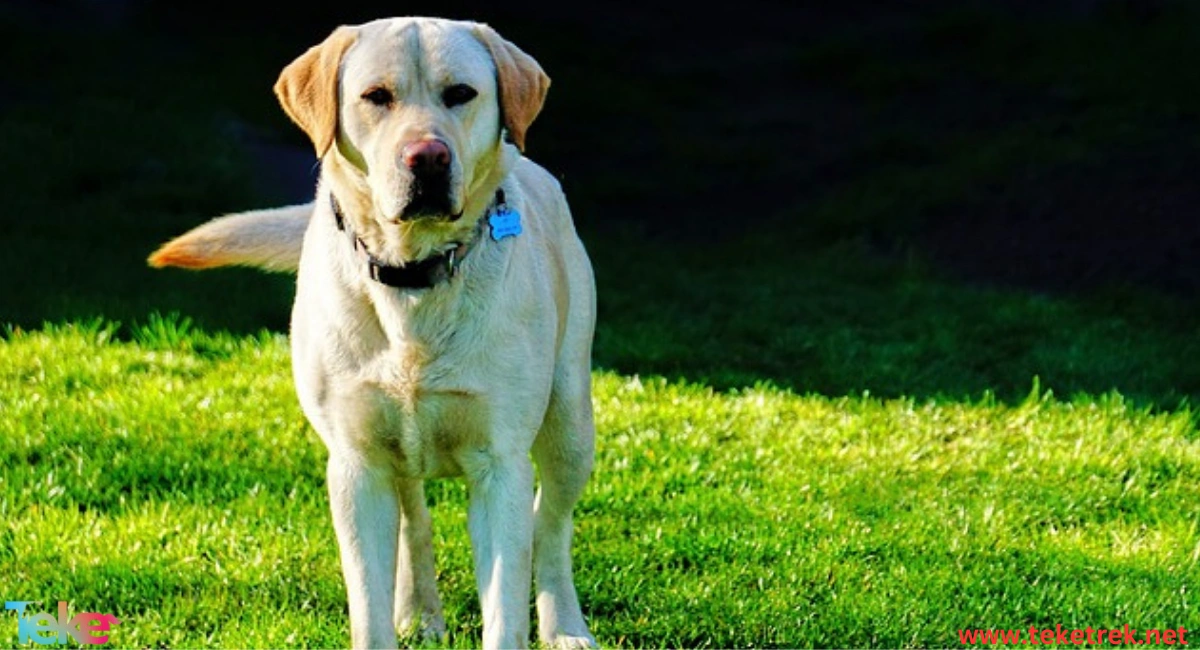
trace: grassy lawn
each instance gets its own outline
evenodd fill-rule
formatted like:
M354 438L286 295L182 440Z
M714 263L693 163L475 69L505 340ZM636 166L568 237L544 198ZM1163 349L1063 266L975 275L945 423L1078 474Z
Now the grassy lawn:
M947 403L859 396L834 398L763 387L719 393L701 385L599 372L596 378L600 469L578 511L577 578L597 636L604 645L639 647L892 647L957 645L957 628L1034 625L1172 627L1195 622L1194 588L1200 545L1196 522L1200 445L1190 413L1148 414L1114 394L1064 401L1037 390L1013 405L990 399ZM70 601L114 612L123 620L113 640L127 647L338 647L347 640L343 588L323 489L321 444L303 421L290 386L286 342L282 336L234 337L182 332L170 324L139 329L132 342L113 341L110 329L94 324L15 335L0 347L5 432L0 447L4 467L1 569L22 600ZM465 489L457 482L440 482L432 491L440 578L454 646L471 647L480 633L465 525Z
M1103 17L1063 25L948 11L908 27L872 22L831 24L802 48L762 46L756 60L701 52L672 70L673 83L626 72L620 49L596 34L588 70L573 50L583 36L536 19L522 23L530 48L555 76L546 115L531 134L532 155L561 176L597 270L600 322L595 347L598 469L577 511L577 584L596 637L607 647L957 647L959 628L1200 627L1200 307L1185 263L1174 287L1155 263L1162 255L1110 256L1086 275L1045 264L1060 244L996 249L1039 237L1038 222L1015 221L1010 229L1026 236L945 245L956 218L1006 224L994 205L1048 205L1054 214L1089 225L1073 241L1090 245L1122 223L1142 224L1121 237L1184 241L1156 213L1192 196L1173 184L1191 172L1158 167L1162 160L1196 161L1200 74L1177 61L1200 60L1192 10L1134 29ZM0 176L10 185L0 218L0 589L4 598L116 614L115 647L343 647L348 642L344 593L322 479L325 449L304 421L292 390L285 333L293 280L235 269L200 274L145 269L144 256L166 237L220 213L279 199L256 183L246 124L274 142L304 144L268 96L277 70L297 51L302 37L285 32L243 33L231 28L220 40L142 26L53 25L0 6L0 38L35 65L0 69ZM465 488L455 481L431 483L440 586L455 647L479 643L479 616L465 528ZM722 66L753 67L742 91L773 92L775 73L794 80L804 100L765 101L743 125L705 83L733 90ZM643 121L660 147L643 152L648 170L629 170L588 153ZM742 163L767 140L812 152ZM1148 185L1125 177L1132 159L1167 181ZM769 206L743 218L717 218L769 193ZM16 619L0 611L0 646L16 644ZM879 29L897 29L909 45L894 57ZM1108 206L1138 200L1151 210L1128 215ZM720 151L693 134L719 132Z

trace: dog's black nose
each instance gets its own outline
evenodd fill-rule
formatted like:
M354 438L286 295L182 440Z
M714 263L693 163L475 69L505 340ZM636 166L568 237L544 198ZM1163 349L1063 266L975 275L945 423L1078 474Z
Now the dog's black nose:
M402 150L401 155L404 164L417 175L426 175L445 174L449 169L451 158L450 151L447 145L439 140L423 140L406 145Z

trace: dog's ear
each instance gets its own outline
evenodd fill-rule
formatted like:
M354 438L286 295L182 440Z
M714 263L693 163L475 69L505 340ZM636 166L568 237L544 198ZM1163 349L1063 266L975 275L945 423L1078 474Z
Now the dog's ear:
M342 56L358 37L356 31L344 26L338 28L320 44L312 47L283 69L274 87L274 92L287 115L306 132L312 141L318 158L323 157L333 143L337 131L338 115L338 73Z
M551 81L536 60L502 37L487 25L477 24L475 31L476 35L489 51L496 65L501 108L504 124L512 141L520 150L525 151L525 133L541 110Z

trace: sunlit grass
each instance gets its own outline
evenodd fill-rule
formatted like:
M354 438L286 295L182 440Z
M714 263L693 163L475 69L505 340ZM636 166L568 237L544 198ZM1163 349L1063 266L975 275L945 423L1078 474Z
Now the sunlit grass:
M1061 400L1035 386L1026 399L1008 404L985 395L970 401L822 397L763 387L720 393L700 385L599 372L596 376L599 458L593 481L577 510L576 578L595 632L604 645L649 647L952 646L959 627L1070 626L1185 627L1197 619L1189 588L1200 576L1200 444L1191 412L1149 413L1112 394ZM148 332L185 329L169 318L149 321L135 342L114 341L104 323L11 334L0 346L0 569L9 599L71 602L74 610L111 611L123 620L111 639L118 647L337 647L348 642L344 595L323 486L324 449L303 420L290 385L286 341L282 336L234 337L194 331L153 337ZM440 578L455 646L477 644L480 625L465 529L465 488L456 481L431 484ZM15 620L0 637L15 643Z

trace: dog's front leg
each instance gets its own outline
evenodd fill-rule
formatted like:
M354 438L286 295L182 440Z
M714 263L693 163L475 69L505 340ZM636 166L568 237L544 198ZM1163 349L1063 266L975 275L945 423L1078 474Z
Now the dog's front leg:
M338 537L343 573L348 595L352 645L356 648L395 648L397 639L392 619L396 569L399 509L392 468L385 463L373 462L364 454L353 451L331 451L327 472L329 493L335 529Z
M403 634L419 634L424 640L441 641L446 633L443 611L436 584L436 570L433 552L431 515L425 503L425 496L422 480L402 478L396 482L402 510L397 570L395 612L394 617L396 628Z
M481 452L465 467L469 483L470 499L468 514L468 527L474 554L475 573L480 597L483 620L483 648L490 650L501 648L524 648L528 645L531 572L533 498L533 473L531 461L526 455L499 457L488 452Z

